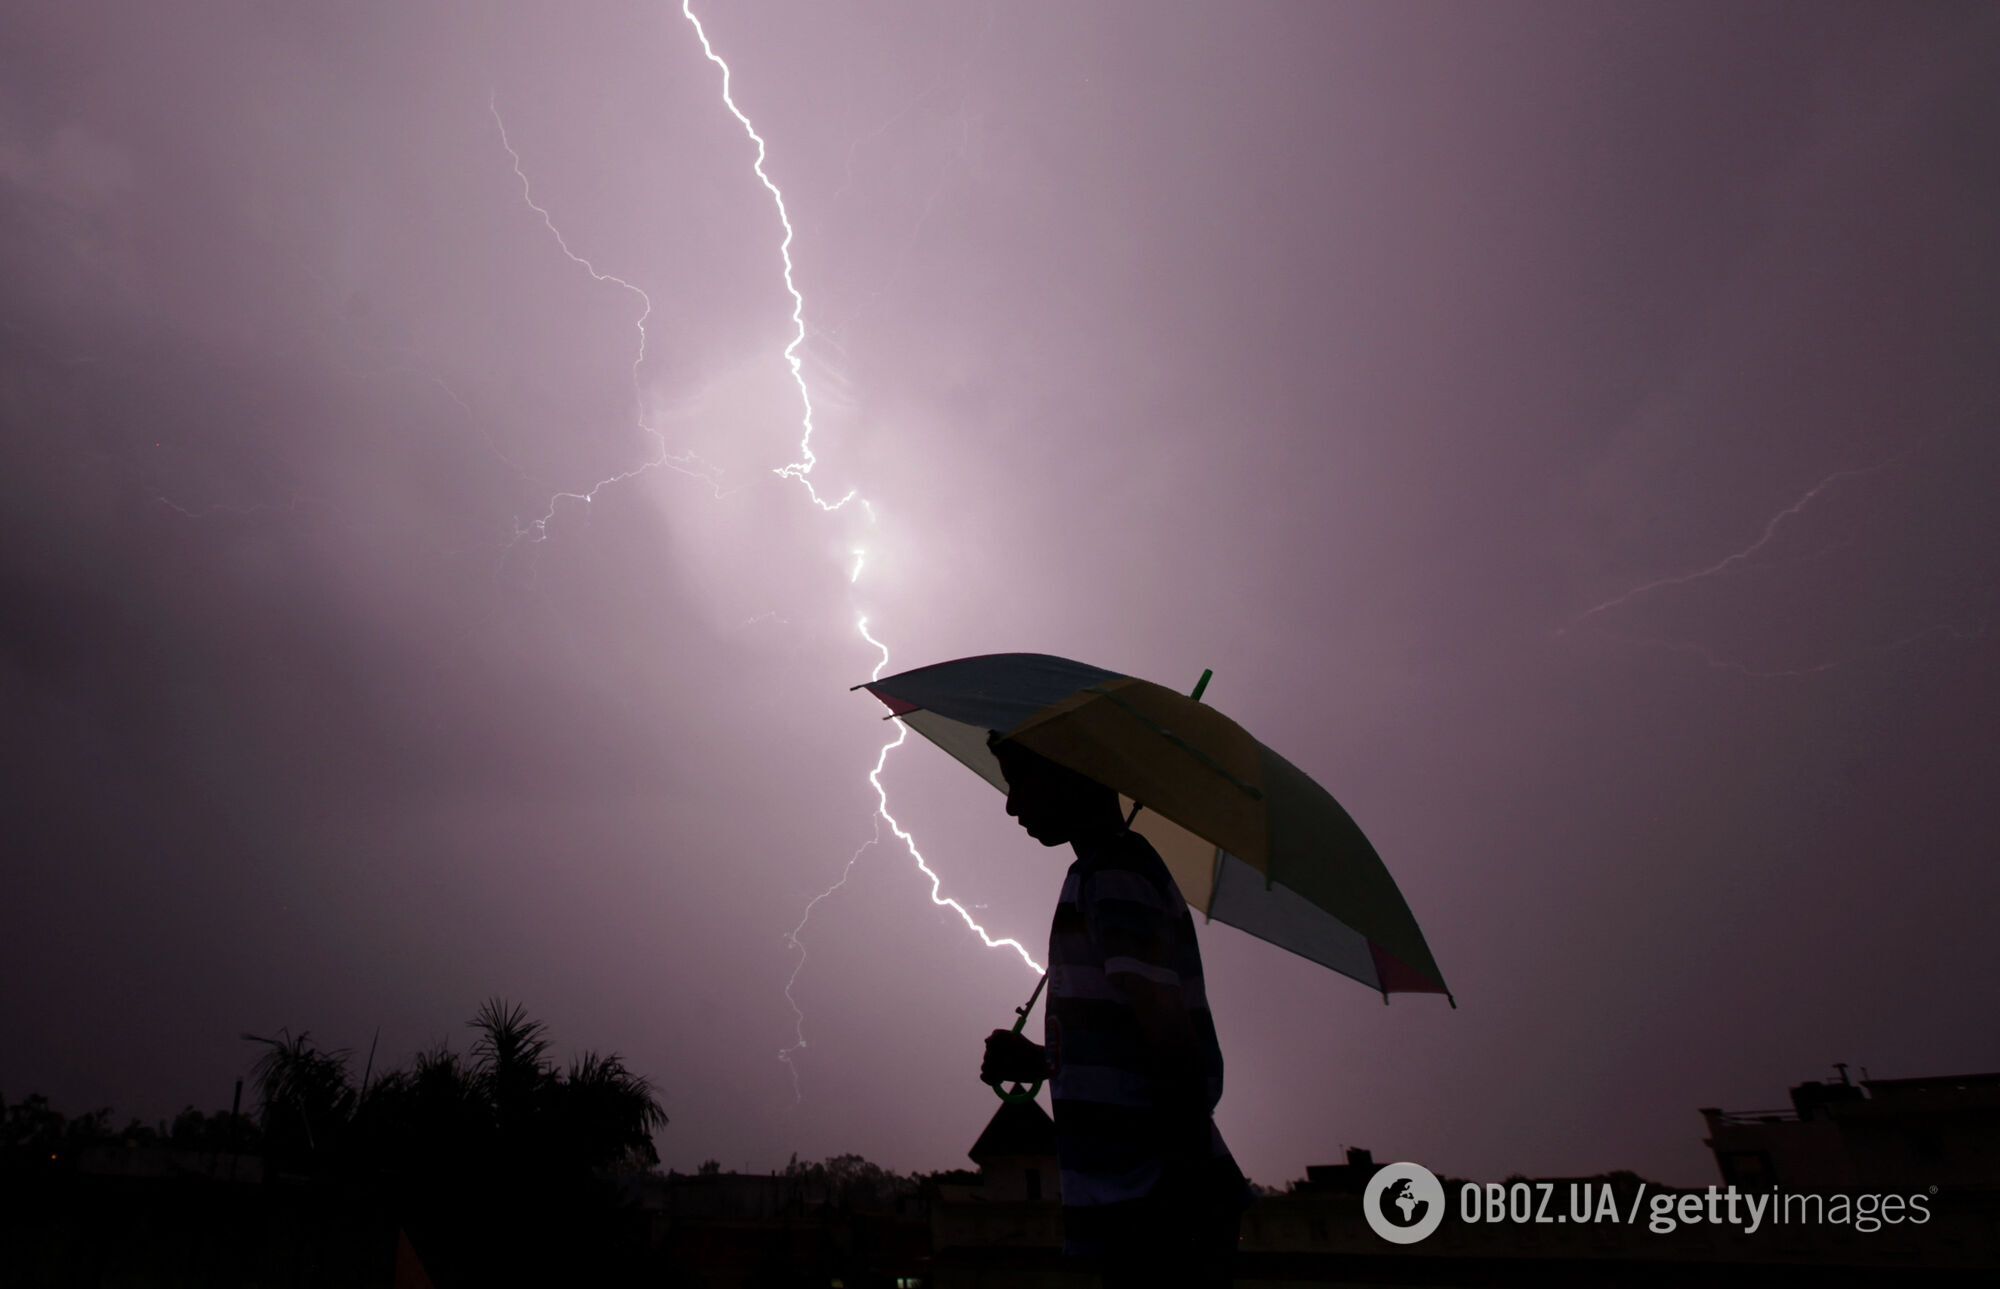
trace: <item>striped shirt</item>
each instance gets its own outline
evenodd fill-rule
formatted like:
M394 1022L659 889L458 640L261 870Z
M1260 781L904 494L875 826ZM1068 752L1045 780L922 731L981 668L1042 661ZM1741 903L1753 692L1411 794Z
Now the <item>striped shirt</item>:
M1248 1192L1211 1117L1223 1089L1223 1062L1207 1000L1193 919L1172 877L1149 842L1130 831L1074 843L1078 858L1068 870L1051 929L1045 1032L1062 1196L1072 1252L1088 1251L1077 1232L1089 1232L1088 1211L1144 1199L1168 1176L1226 1177L1238 1197Z

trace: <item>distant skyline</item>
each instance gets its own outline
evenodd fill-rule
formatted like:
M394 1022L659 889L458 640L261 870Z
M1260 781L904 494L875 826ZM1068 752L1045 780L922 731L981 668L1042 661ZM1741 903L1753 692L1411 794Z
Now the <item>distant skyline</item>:
M394 1061L449 1036L494 993L546 1020L557 1050L616 1049L660 1091L662 1166L768 1169L851 1151L900 1172L957 1167L997 1103L976 1077L983 1035L1009 1023L1035 976L938 906L867 779L895 728L854 684L885 671L981 652L1044 650L1183 688L1212 666L1211 701L1336 793L1394 873L1459 1001L1377 994L1218 924L1200 932L1228 1079L1217 1121L1246 1172L1276 1185L1354 1145L1465 1177L1634 1170L1667 1183L1712 1179L1698 1106L1759 1106L1843 1060L1883 1078L2000 1069L1990 786L2000 775L2000 437L1995 61L2000 13L1987 4L929 4L905 0L695 5L792 221L790 293L773 197L680 4L213 7L169 16L88 1L9 14L0 48L0 701L6 897L0 912L0 1093L151 1118L220 1107L256 1055L238 1036L283 1027ZM891 813L973 918L1040 955L1068 854L1023 839L990 789L913 736L882 762ZM802 379L814 403L811 482L827 512L798 479Z

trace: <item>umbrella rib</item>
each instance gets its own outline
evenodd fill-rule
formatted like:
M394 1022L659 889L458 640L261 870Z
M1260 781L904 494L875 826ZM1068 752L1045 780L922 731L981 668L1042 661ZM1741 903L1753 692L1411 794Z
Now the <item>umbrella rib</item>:
M1189 754L1209 769L1254 799L1261 800L1263 795L1260 789L1240 779L1203 750L1190 743L1170 729L1160 725L1144 713L1123 700L1110 690L1099 686L1088 686L1081 691L1103 697L1135 718L1154 732Z

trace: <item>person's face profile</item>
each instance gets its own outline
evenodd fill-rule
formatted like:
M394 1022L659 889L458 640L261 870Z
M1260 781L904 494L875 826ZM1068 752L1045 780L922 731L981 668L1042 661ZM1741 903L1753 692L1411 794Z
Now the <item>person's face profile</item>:
M1099 786L1019 747L1004 747L989 739L1008 785L1006 807L1008 815L1016 819L1027 833L1049 848L1072 841L1089 826L1092 809L1105 794Z
M1045 846L1057 846L1069 840L1068 811L1062 798L1046 775L1039 773L1032 763L1024 764L1015 758L1003 757L1000 762L1008 784L1006 807L1008 815L1016 819L1025 831Z

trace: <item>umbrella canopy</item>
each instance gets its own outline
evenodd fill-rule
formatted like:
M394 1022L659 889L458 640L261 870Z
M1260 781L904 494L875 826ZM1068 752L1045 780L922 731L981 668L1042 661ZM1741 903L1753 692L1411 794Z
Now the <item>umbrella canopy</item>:
M1382 992L1450 993L1412 914L1374 848L1342 807L1313 780L1214 708L1152 682L1046 654L1010 653L976 656L923 667L859 685L883 701L893 715L1004 792L1007 780L986 741L989 729L1117 791L1125 806L1145 806L1132 826L1156 848L1192 909L1345 974Z

